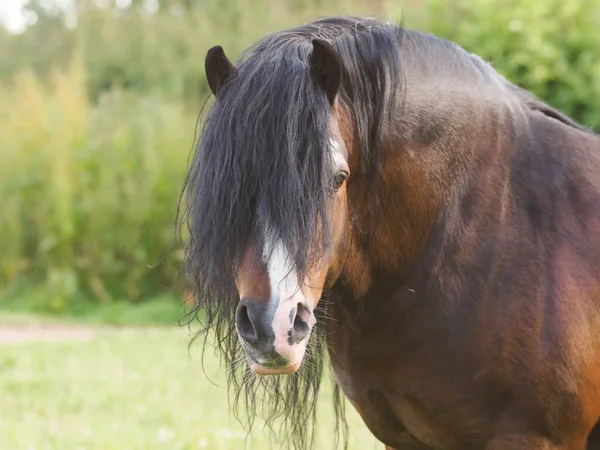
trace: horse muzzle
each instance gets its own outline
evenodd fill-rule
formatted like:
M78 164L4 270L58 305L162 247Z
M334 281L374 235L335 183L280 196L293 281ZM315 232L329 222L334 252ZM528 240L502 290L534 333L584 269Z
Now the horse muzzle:
M281 302L249 296L241 299L236 310L236 327L241 344L249 360L251 370L258 375L269 375L290 374L296 372L299 368L303 359L312 328L316 321L312 309L303 298L296 296Z

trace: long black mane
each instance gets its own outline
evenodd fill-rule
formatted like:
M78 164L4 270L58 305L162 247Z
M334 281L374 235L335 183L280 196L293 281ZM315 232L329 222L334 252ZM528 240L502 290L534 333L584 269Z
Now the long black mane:
M237 337L234 320L238 297L234 282L234 272L251 233L283 241L299 271L303 275L317 248L328 250L329 235L326 209L331 172L327 153L330 107L325 95L310 78L308 63L312 37L329 39L340 55L343 67L340 101L352 120L361 161L360 172L376 182L379 148L383 133L389 129L390 112L400 90L401 70L399 56L401 27L372 20L348 18L331 18L269 35L248 50L237 64L236 74L221 91L208 111L193 161L187 176L184 216L190 235L186 249L186 271L194 287L195 303L191 316L198 314L203 325L201 334L214 339L216 348L229 366L228 383L236 416L250 428L256 415L262 416L280 441L289 440L287 448L305 448L313 442L316 401L323 370L324 330L327 313L327 299L322 299L317 310L317 323L300 370L294 376L257 378L250 373ZM336 417L343 426L343 404L337 388L334 394ZM319 247L313 240L318 228L325 244ZM278 420L282 427L274 428ZM245 414L237 409L244 406Z

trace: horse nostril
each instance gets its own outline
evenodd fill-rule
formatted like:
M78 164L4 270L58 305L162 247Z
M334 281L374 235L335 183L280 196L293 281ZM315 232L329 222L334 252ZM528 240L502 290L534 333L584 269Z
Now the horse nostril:
M308 322L310 314L306 308L302 303L298 303L297 308L296 315L293 322L293 329L292 340L294 343L298 343L305 339L308 335L310 331L310 326L309 328Z
M257 333L248 313L248 309L246 305L240 304L237 309L236 314L236 325L238 332L245 341L251 344L255 344L258 340Z

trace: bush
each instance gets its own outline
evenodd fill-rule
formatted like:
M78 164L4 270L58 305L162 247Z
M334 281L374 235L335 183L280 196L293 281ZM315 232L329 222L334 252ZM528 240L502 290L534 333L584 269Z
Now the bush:
M0 93L1 108L0 133L3 137L0 155L0 221L2 257L0 261L0 282L13 290L22 285L36 286L44 291L39 298L53 309L62 309L85 293L103 302L122 297L136 300L150 293L155 294L166 286L173 286L180 259L172 256L154 270L146 266L157 261L173 246L176 206L194 133L195 115L176 103L135 96L116 90L101 97L95 106L87 100L84 72L80 63L75 63L67 73L54 73L51 88L44 88L34 75L27 73L17 78L12 86Z

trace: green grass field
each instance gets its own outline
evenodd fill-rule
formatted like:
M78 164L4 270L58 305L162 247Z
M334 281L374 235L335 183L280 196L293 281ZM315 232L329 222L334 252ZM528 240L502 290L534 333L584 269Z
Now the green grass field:
M29 316L2 314L0 318L0 449L12 450L45 449L75 450L80 449L257 449L283 448L270 444L259 425L250 439L229 413L223 374L216 358L207 358L206 371L216 386L204 375L201 362L201 345L197 341L188 352L189 335L178 327L112 327L44 319ZM321 399L317 449L333 449L332 422L332 409L328 400L331 391L325 388ZM384 446L376 442L353 410L348 407L351 438L350 449L380 449Z

